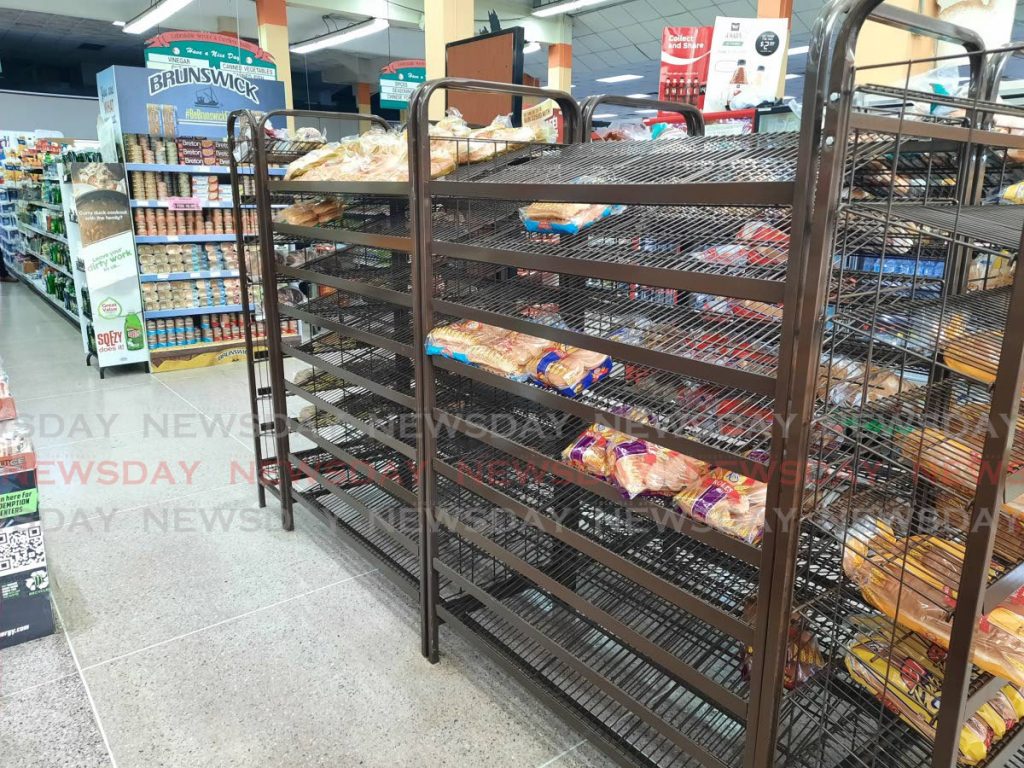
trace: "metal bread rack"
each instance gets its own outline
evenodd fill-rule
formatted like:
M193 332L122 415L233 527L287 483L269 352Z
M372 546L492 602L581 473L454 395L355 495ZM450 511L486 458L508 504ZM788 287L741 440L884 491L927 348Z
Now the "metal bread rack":
M274 341L271 386L279 492L287 515L294 500L324 517L420 601L422 653L436 662L445 626L489 655L619 764L650 766L950 767L956 764L961 727L1009 682L970 655L980 615L1021 594L1024 524L1005 507L1024 492L1024 448L1015 434L1024 356L1024 290L1013 272L1022 242L1024 213L989 203L1015 176L1024 137L1003 131L1000 117L1019 110L997 102L999 73L1011 51L987 51L974 33L867 0L837 0L824 9L811 47L801 135L703 136L699 115L687 106L600 97L579 106L567 93L454 79L426 83L410 102L408 181L281 181L258 173L263 273L321 287L294 307L265 302L269 328L292 316L310 330L301 342ZM613 480L588 474L562 460L563 450L594 423L766 484L763 534L747 538L681 511L664 495L627 499ZM608 377L569 394L424 350L432 329L466 319L609 357ZM430 133L430 98L452 90L554 98L565 122L560 143L495 143ZM960 43L971 71L966 91L940 96L913 87L912 74L943 57L857 69L856 37L868 17L914 34ZM687 137L629 142L587 142L592 115L601 102L683 111ZM607 205L606 217L576 234L526 233L520 210L536 201ZM271 204L323 197L345 200L345 215L309 226L276 222ZM915 720L897 715L892 692L912 669L942 701ZM979 765L1020 767L1024 727L1016 720L990 739ZM877 691L855 676L857 650L872 630L882 636L874 662L895 673ZM281 266L271 257L273 243L320 243L315 260ZM917 634L908 600L940 609L949 629ZM431 144L448 146L458 160L435 178ZM894 596L890 606L863 585L879 573ZM772 246L757 250L747 241L750 224L771 233ZM281 354L311 373L286 377Z

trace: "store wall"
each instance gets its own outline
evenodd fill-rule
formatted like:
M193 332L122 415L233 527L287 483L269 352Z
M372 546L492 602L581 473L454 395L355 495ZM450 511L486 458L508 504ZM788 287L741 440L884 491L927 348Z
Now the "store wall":
M0 90L0 114L4 130L31 132L38 129L58 131L68 138L97 139L98 98L68 97Z

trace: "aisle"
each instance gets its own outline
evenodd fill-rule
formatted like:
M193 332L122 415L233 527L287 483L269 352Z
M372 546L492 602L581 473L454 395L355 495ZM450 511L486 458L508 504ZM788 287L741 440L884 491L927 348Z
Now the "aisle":
M416 607L361 557L341 547L320 522L297 507L295 533L281 531L275 507L259 511L251 478L251 442L245 429L245 368L240 365L163 375L112 371L104 381L84 365L76 331L19 284L0 284L0 349L23 419L33 427L40 464L40 494L55 604L65 631L0 653L0 751L4 764L19 768L74 766L160 767L465 766L560 768L607 765L596 750L567 729L488 661L442 629L442 662L433 668L418 655Z

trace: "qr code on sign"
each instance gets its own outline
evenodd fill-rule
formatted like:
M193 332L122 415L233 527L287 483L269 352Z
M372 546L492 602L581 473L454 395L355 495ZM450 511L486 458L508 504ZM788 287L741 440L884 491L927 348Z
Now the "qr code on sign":
M45 566L42 526L40 522L35 522L0 529L0 576L18 571Z

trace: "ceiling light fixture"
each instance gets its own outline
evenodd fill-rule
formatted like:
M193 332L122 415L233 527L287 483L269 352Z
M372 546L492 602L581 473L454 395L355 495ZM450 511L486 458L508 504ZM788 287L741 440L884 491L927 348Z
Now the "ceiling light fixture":
M624 74L622 75L618 75L601 78L597 78L595 82L608 83L616 83L639 79L641 79L645 76L634 74Z
M628 94L627 98L650 98L653 96L648 93L636 93L632 94Z
M191 3L193 0L163 0L129 21L123 26L123 32L131 34L141 34L158 25Z
M613 119L619 117L619 115L614 113L600 113L596 114L592 114L592 118L597 119Z
M788 74L785 76L785 80L791 80L800 78L803 75L795 74Z
M540 51L541 47L539 42L533 41L535 42L526 42L523 48L523 53L526 54L532 53Z
M533 10L531 15L539 17L547 17L579 10L586 7L595 6L608 0L567 0L564 2L552 3Z
M124 21L117 20L112 22L113 25L118 27L122 27L126 26L126 22Z
M660 110L654 109L636 109L634 113L641 114L656 114Z
M804 46L799 46L788 49L788 55L793 56L807 54L809 50L809 45L802 45Z
M390 24L387 19L379 18L372 18L365 21L331 33L297 43L289 48L292 53L303 54L331 47L335 47L356 39L361 38L388 29Z

